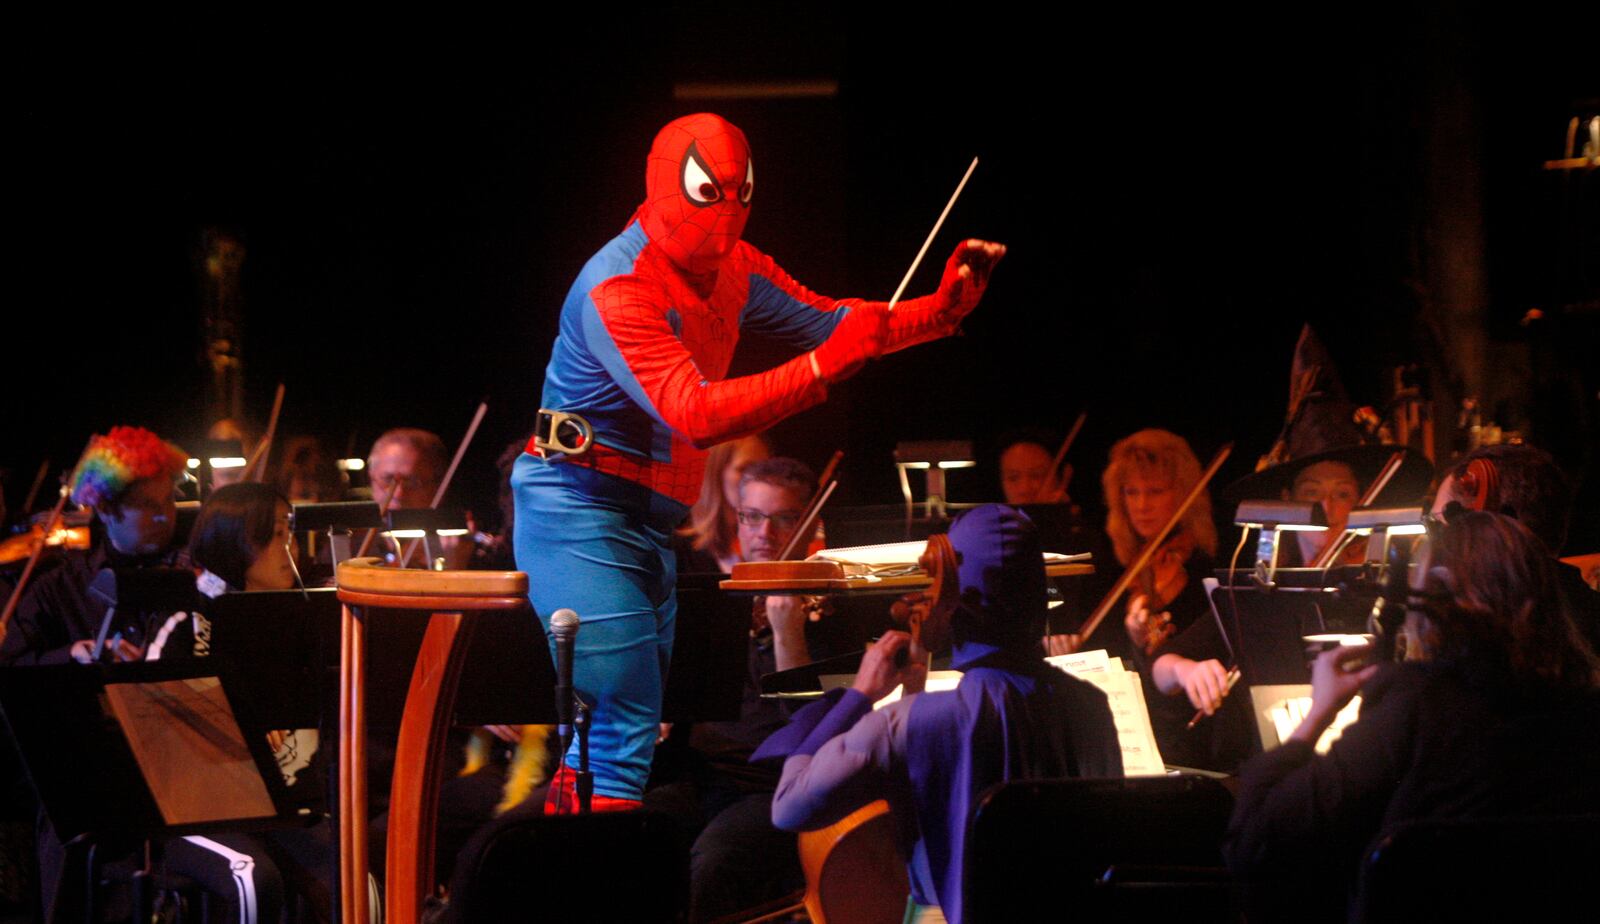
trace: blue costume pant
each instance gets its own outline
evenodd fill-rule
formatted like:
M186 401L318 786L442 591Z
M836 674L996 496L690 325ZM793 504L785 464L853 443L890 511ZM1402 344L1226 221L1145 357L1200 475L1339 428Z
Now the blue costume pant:
M551 464L526 452L516 461L511 480L516 506L514 538L517 567L529 575L530 601L548 633L550 615L560 608L574 609L581 621L575 647L574 688L591 707L590 760L597 795L640 800L647 779L661 716L663 688L672 645L675 613L675 560L668 546L672 532L687 513L687 507L644 487L578 466ZM576 740L566 762L577 767Z

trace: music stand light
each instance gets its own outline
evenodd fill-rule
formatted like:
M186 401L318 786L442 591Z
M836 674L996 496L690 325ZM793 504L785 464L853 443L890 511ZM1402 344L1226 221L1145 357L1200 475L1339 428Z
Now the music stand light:
M913 517L915 503L907 472L911 470L922 470L926 472L924 509L927 516L945 516L947 500L945 470L976 467L971 441L955 440L934 441L910 441L898 443L894 451L895 461L905 503L908 525Z
M1352 510L1347 525L1347 532L1353 536L1364 536L1368 538L1366 561L1387 562L1391 536L1416 536L1424 534L1423 513L1421 507L1396 507L1388 508L1369 507Z
M1278 563L1278 550L1281 543L1280 532L1327 530L1327 524L1321 505L1315 503L1268 500L1248 500L1240 503L1234 518L1235 525L1248 529L1259 529L1255 569L1255 580L1261 587L1274 587Z

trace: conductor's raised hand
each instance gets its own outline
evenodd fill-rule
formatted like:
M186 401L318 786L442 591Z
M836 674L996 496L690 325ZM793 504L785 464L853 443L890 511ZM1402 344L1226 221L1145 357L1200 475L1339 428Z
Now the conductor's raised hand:
M882 355L888 334L888 314L885 305L874 303L853 305L826 341L812 352L813 368L819 378L830 384L846 379L859 370L868 360Z
M947 325L956 326L977 306L986 290L993 269L1006 252L1005 245L976 239L969 239L958 244L947 263L941 281L938 294L941 302L940 317Z
M852 687L874 702L884 697L902 683L901 652L908 652L911 645L911 637L907 632L889 631L867 648Z

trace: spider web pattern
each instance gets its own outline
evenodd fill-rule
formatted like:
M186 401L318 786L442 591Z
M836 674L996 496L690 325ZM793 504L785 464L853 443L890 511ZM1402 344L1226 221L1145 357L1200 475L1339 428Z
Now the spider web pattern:
M648 410L679 437L700 448L755 432L825 399L826 390L812 373L804 355L760 374L723 380L739 337L738 319L749 297L750 256L759 254L745 244L719 275L708 297L704 297L650 245L640 255L634 275L611 277L591 292L591 299L626 366L649 403Z

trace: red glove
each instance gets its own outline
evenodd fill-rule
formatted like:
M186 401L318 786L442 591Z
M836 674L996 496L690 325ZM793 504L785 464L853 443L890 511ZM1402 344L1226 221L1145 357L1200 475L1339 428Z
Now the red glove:
M823 381L832 384L850 377L868 361L881 355L887 339L888 314L883 303L865 303L853 306L828 339L811 353L813 372Z
M979 304L995 265L1006 252L1005 246L970 238L957 245L947 263L938 289L932 294L899 303L891 316L886 353L954 334L961 322Z
M985 291L994 266L1005 253L1005 246L969 239L958 244L946 264L939 288L935 294L937 314L941 323L953 329L977 306Z

